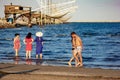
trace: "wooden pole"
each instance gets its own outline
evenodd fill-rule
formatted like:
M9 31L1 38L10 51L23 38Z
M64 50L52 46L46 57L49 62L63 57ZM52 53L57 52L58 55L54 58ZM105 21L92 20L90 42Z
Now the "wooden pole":
M41 13L40 18L40 24L42 27L43 23L43 17L42 13L43 15L42 10L42 0L41 1L40 3L41 7L41 11L40 15Z
M44 0L44 8L45 6L44 11L44 25L46 25L46 6L47 8L46 4L46 0Z
M52 5L51 7L52 3L52 0L48 0L48 11L50 16L52 12ZM51 24L51 17L49 20L49 24Z
M30 6L29 18L29 24L31 24L31 8Z
M13 17L13 22L11 23L15 23L16 15L14 12Z

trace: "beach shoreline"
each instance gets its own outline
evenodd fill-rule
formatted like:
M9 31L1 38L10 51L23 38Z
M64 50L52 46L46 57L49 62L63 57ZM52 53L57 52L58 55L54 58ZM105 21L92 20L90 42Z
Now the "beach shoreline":
M49 79L54 80L81 80L79 79L84 80L120 80L120 70L106 69L90 68L86 68L82 67L80 68L74 67L70 67L54 66L49 66L33 65L17 64L18 65L14 64L10 64L6 63L7 64L1 64L0 62L0 80L51 80Z

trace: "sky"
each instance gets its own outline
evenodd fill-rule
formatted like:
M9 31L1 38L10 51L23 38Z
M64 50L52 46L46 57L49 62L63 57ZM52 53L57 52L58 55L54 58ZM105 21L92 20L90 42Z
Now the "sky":
M88 21L90 22L95 21L93 22L98 21L115 21L113 22L118 21L120 21L120 0L76 0L76 4L74 4L78 6L77 10L73 13L71 19L68 21L77 22L88 22ZM37 2L38 1L32 0L0 0L0 17L3 17L4 15L4 4L8 4L12 2L14 4L25 6L28 5L28 6L32 6L33 10L34 9L39 6Z
M78 21L120 21L120 0L77 0L77 2L78 8L76 13L73 13L77 16L73 16L72 20L75 21L73 20Z

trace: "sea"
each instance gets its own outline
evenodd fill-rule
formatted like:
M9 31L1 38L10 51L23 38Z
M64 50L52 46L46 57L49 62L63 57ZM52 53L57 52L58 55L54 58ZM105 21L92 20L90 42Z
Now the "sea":
M32 38L35 39L35 33L40 31L43 32L44 45L43 46L43 60L39 62L35 59L36 51L36 45L34 41L33 44L33 49L31 55L32 53L32 60L31 65L40 65L59 66L68 66L68 62L72 55L71 48L72 50L71 42L71 38L70 34L74 31L75 32L81 37L83 44L83 49L82 53L83 61L83 67L88 68L93 68L112 69L120 69L120 23L118 22L70 22L72 23L58 24L53 24L41 26L35 25L30 28L26 26L21 26L17 28L12 28L0 29L0 63L10 63L14 64L15 62L15 58L14 60L15 53L13 49L13 40L15 32L20 34L21 46L21 48L19 52L19 57L20 57L17 63L20 64L26 64L25 55L25 45L23 42L23 40L26 36L28 32L31 32L32 34ZM73 66L75 65L75 61L73 60L72 64Z

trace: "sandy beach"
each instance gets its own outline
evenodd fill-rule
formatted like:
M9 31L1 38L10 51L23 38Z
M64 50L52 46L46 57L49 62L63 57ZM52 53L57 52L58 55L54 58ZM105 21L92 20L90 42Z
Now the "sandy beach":
M103 69L87 68L81 67L83 68L72 67L50 66L33 65L17 64L19 65L11 64L0 64L0 80L120 80L120 70Z

